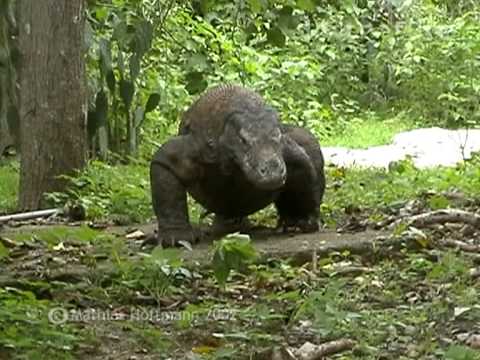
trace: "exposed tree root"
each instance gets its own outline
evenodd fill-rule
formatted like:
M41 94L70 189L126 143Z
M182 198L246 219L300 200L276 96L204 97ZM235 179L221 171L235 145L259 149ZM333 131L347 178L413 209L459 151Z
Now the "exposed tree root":
M355 344L352 340L348 339L341 339L318 345L311 346L311 349L309 349L308 353L304 354L301 353L301 348L297 351L299 359L304 360L319 360L323 359L327 356L353 349Z
M291 347L278 347L270 349L256 356L254 360L321 360L326 358L324 357L331 355L350 350L355 346L355 342L349 339L339 339L319 345L317 345L307 342L298 349Z
M457 248L463 251L471 253L475 253L480 254L480 245L470 244L458 240L450 239L443 239L439 242L443 245L447 247Z
M351 242L341 241L333 241L325 243L314 244L304 249L286 250L277 250L273 253L264 253L259 262L268 261L271 257L285 259L290 259L295 265L299 265L313 261L317 258L328 256L332 253L339 253L348 252L352 254L365 255L365 254L382 257L392 253L392 250L399 249L406 243L404 238L397 237L392 237L379 236L369 239L359 239Z
M457 209L442 209L416 215L407 218L403 218L395 221L388 227L393 228L402 223L406 223L408 226L412 226L420 228L438 224L453 223L462 223L469 224L477 228L480 228L480 215L475 213Z

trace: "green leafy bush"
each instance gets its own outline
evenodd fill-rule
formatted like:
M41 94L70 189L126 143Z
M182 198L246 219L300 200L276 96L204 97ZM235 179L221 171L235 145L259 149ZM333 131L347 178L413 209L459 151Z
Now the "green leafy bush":
M0 165L0 214L13 212L17 206L18 191L19 177L19 173L18 164L14 163L10 163L12 164Z
M148 169L148 165L142 164L119 165L113 166L94 160L82 173L71 179L72 186L67 193L56 193L50 194L50 198L56 202L62 204L69 201L82 205L86 210L88 218L100 220L109 217L122 219L122 222L138 222L145 221L152 215Z
M252 262L257 256L256 251L249 239L248 235L232 234L215 243L214 249L213 266L215 277L220 285L225 285L226 282L232 270L238 270L236 271L244 270L248 264Z
M49 322L48 314L50 310L54 309L51 303L45 300L39 300L31 293L10 288L8 289L0 289L0 354L4 355L12 359L29 359L38 358L73 359L72 351L81 339L80 335L76 335L74 331L69 324L55 325Z

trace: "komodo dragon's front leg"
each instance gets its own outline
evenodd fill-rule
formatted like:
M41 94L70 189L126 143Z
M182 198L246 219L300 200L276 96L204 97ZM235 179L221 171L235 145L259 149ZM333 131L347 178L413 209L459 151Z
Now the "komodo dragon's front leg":
M198 178L199 174L199 169L194 160L195 156L195 149L189 135L184 135L175 137L164 143L155 154L151 162L150 171L150 176L152 200L153 207L158 223L158 231L157 238L158 244L165 246L173 246L182 241L186 241L190 243L194 243L198 241L200 237L199 231L195 231L192 227L189 221L187 202L187 186Z

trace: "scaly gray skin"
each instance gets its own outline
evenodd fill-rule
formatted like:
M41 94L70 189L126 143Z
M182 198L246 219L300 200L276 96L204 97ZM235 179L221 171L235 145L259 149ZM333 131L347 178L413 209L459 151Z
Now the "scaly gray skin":
M236 231L245 217L274 202L279 215L279 224L285 231L295 227L305 232L318 231L319 208L325 187L323 156L317 140L306 130L298 127L282 125L275 110L267 106L258 94L238 86L224 85L209 90L184 114L178 135L161 146L152 159L150 174L153 206L158 222L158 242L166 246L172 246L181 241L196 242L201 235L193 229L189 222L186 198L187 192L207 210L216 214L216 227L224 232Z

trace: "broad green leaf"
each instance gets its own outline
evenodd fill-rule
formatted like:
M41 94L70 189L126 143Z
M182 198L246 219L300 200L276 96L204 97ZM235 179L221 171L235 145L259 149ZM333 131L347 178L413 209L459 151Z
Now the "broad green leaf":
M145 113L148 113L154 110L158 105L161 99L160 94L156 93L152 93L149 97L146 104L145 109Z
M279 14L282 15L291 15L293 14L293 10L295 10L290 6L284 6L280 9Z
M207 61L207 57L203 54L199 53L194 53L189 55L188 61L187 63L187 67L192 70L203 71L208 67Z
M125 73L125 63L123 53L120 51L117 56L117 59L118 69L120 73L120 77L123 78Z
M296 3L297 7L305 11L312 11L316 9L316 6L313 0L297 0Z
M442 195L438 194L431 197L428 201L429 207L433 210L444 209L449 207L450 203L449 199Z
M134 126L135 128L139 128L142 124L145 118L145 112L143 108L141 107L137 107L134 114Z
M108 39L101 38L99 42L98 54L100 63L100 69L103 75L105 76L112 68L112 62L111 49L110 42L106 40Z
M112 36L112 38L116 40L121 48L123 49L127 47L131 40L132 35L129 33L127 23L123 21L119 21L114 28Z
M478 360L478 352L465 346L457 345L451 345L445 355L444 359L449 360Z
M0 243L0 259L1 259L8 256L9 254L8 250L4 245Z
M286 42L286 38L281 29L280 28L275 26L267 32L267 39L269 43L273 45L278 47L282 47L284 46Z
M281 30L286 31L295 29L298 25L299 21L297 17L291 14L287 13L280 15L278 19L278 26Z
M129 66L131 78L134 79L136 79L140 73L141 62L141 58L139 54L135 53L130 57L130 59Z
M102 90L97 93L95 103L95 109L97 124L97 128L106 125L108 116L108 100L106 95L104 91Z
M129 81L122 79L119 84L120 88L120 95L124 104L128 111L129 108L130 109L134 94L135 89L134 84L130 81Z
M249 6L252 12L254 13L258 13L262 11L263 10L262 1L260 0L248 0Z
M186 75L187 82L186 89L189 93L190 94L196 94L201 92L207 88L208 84L204 77L204 73L195 71L191 72Z
M97 124L98 122L95 110L89 110L87 116L87 128L88 140L92 140L95 135L97 131Z
M98 6L95 11L95 18L101 22L105 21L108 15L108 9L109 8L105 7Z
M182 261L181 256L181 252L179 249L175 248L163 248L160 246L156 247L155 247L151 253L151 257L155 259L156 260L164 260L169 263L173 263L172 262L176 263L180 261L181 262Z
M87 128L89 139L93 139L94 136L98 134L99 138L98 137L101 153L106 153L108 145L108 138L106 134L106 128L108 116L108 100L105 92L102 90L97 93L95 101L95 109L88 112L87 123Z
M258 31L256 24L254 22L250 22L244 30L244 31L246 34L248 39L249 39L253 38L254 34L256 34Z
M113 71L114 70L109 70L106 74L106 82L109 90L112 94L115 92L115 88L116 82L115 75Z
M251 242L248 236L237 234L233 234L228 236L220 241L215 243L214 251L213 264L214 274L219 284L224 285L229 275L232 270L240 270L256 259L257 255L256 251Z
M134 47L134 52L141 58L151 47L153 36L153 27L150 22L145 20L140 22L135 26Z
M354 0L344 0L343 5L345 11L349 14L354 14L356 9L356 5Z
M203 15L207 15L209 13L213 6L215 2L214 0L200 0L200 8Z
M224 285L226 282L231 271L231 268L227 265L220 252L216 252L214 256L212 263L215 278L219 284Z

